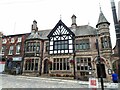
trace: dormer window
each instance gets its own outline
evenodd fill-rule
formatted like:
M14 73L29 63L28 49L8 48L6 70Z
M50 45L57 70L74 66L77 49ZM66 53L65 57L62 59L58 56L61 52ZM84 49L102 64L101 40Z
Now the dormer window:
M17 45L16 46L16 54L20 54L20 44L19 44Z
M7 40L6 39L2 39L2 44L6 44L7 42Z
M18 41L16 42L21 42L22 41L22 37L18 37Z
M13 55L13 50L14 50L12 45L11 47L10 45L9 51L9 55Z
M15 39L14 41L14 38L11 38L11 43L14 43Z

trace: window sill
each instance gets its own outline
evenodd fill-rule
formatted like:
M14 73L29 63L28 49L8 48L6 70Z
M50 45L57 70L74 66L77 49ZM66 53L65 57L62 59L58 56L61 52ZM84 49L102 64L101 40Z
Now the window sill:
M19 55L21 53L16 53L16 55Z
M12 56L14 54L7 54Z

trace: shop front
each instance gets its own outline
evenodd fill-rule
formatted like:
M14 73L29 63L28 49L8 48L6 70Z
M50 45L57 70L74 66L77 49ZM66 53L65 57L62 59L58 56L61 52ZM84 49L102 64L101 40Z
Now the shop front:
M22 63L22 57L13 57L12 62L12 68L13 72L16 72L16 69L18 69L18 73L16 74L22 74L22 67L23 63L22 65L23 61Z
M0 73L3 73L5 68L5 60L2 56L1 54L0 57Z

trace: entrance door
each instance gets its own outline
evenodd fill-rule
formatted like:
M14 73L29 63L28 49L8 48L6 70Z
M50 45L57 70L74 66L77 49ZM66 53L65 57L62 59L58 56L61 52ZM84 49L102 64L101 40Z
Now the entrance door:
M103 78L106 78L105 66L106 65L102 64L101 65L102 74ZM99 79L100 77L100 68L98 63L97 65L97 73Z
M48 74L49 73L48 60L47 58L44 62L44 74Z

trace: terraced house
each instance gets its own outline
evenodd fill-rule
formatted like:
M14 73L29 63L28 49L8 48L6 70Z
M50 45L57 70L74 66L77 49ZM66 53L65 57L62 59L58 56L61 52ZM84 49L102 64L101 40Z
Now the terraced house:
M26 38L29 34L30 33L25 33L27 34L19 34L13 35L3 36L2 39L2 60L6 60L5 71L7 72L11 71L11 74L14 73L12 72L14 68L19 67L20 67L21 71L22 70L23 64L24 50L24 42Z
M63 21L61 20L60 19L53 29L45 30L38 30L37 23L38 22L34 20L32 25L31 32L26 38L24 42L24 46L23 65L23 75L44 75L57 76L66 77L64 76L77 78L77 77L81 78L88 77L90 73L93 77L100 77L99 75L100 69L98 65L98 58L97 60L98 53L97 49L99 44L100 56L101 63L102 69L102 74L105 79L110 79L111 74L110 76L109 70L112 69L111 58L112 49L111 44L109 28L110 23L107 20L101 10L99 17L97 25L96 23L96 28L92 27L93 26L86 25L78 26L76 22L76 16L74 15L71 17L72 21L71 27L67 27ZM98 39L99 43L98 44L98 46L95 39Z

